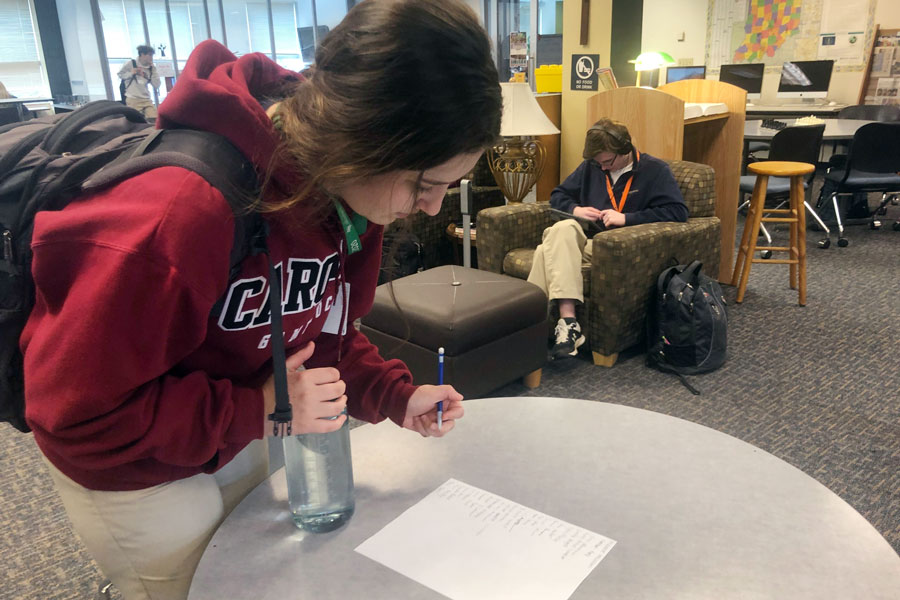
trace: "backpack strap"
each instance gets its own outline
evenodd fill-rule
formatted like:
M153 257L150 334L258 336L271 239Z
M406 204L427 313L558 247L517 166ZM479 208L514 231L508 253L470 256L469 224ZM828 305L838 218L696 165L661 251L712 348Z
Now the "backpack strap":
M276 404L275 411L267 416L273 423L273 433L277 436L291 435L292 410L287 389L286 354L282 323L281 302L282 296L280 276L271 260L266 243L268 228L266 221L254 210L258 194L256 173L252 164L224 137L211 133L188 129L170 129L154 131L131 151L118 158L84 184L84 189L94 189L158 167L167 166L179 166L195 172L220 191L229 203L235 216L235 237L230 257L230 280L236 278L242 261L249 256L266 254L269 268L270 301L273 364ZM219 314L224 307L224 297L213 306L211 314Z
M68 149L68 145L75 136L86 126L98 120L112 116L122 116L133 123L146 123L144 116L138 111L118 102L108 101L99 101L89 103L75 110L51 129L41 145L44 150L51 155L60 154Z
M221 192L237 215L252 213L255 204L258 184L255 169L226 138L212 133L188 129L170 129L166 130L155 130L146 137L143 142L111 162L84 182L83 189L88 191L100 188L150 170L166 166L179 166L196 173Z
M702 262L694 259L682 272L686 281L688 281L695 289L699 286L700 280L700 273L702 269Z
M230 260L230 280L235 277L244 258L263 252L266 233L263 219L254 209L257 200L258 186L256 173L252 164L224 137L213 133L188 129L153 130L141 144L117 158L84 182L83 189L87 191L97 189L153 169L166 166L179 166L197 174L222 193L235 215L235 237ZM217 307L220 311L222 306L217 302Z
M672 278L680 271L676 265L665 269L661 272L657 279L657 297L662 297L665 293Z
M273 361L273 374L276 404L273 413L268 415L268 419L273 422L273 436L284 437L292 434L292 410L287 389L286 354L283 331L281 307L282 292L281 287L281 278L266 250L269 268L269 279L270 283L269 298L271 317L271 337Z
M0 158L0 174L6 174L35 148L41 144L49 133L51 128L50 127L37 130L18 142L18 143ZM8 130L4 128L0 133L4 133Z

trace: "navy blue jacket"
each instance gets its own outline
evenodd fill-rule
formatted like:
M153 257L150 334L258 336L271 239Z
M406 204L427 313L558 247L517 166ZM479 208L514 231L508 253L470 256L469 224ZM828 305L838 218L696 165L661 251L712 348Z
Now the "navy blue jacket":
M640 159L633 169L633 175L627 172L620 176L613 188L616 198L620 198L629 177L634 177L624 208L625 226L664 221L686 222L688 215L688 210L670 168L664 161L641 152ZM590 159L584 161L558 186L551 192L550 203L553 208L571 213L578 206L592 206L600 210L613 208L606 185L606 172L594 161Z

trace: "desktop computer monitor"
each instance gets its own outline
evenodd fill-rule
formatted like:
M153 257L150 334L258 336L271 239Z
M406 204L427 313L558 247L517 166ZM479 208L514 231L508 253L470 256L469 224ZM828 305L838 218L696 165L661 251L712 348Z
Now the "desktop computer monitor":
M722 65L720 70L719 81L740 87L747 91L747 100L760 98L765 65L762 63L754 64L730 64Z
M667 68L666 73L666 84L685 79L705 79L706 67L701 65L702 66L672 66Z
M783 98L826 98L831 78L834 60L816 60L814 61L793 61L784 63L776 96Z

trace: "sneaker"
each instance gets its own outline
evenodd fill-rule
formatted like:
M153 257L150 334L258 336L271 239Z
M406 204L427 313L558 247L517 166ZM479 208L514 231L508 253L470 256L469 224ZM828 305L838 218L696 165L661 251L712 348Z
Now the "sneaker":
M551 359L557 359L577 356L579 347L585 343L586 339L582 333L580 325L573 319L560 319L555 329L555 342L550 352Z

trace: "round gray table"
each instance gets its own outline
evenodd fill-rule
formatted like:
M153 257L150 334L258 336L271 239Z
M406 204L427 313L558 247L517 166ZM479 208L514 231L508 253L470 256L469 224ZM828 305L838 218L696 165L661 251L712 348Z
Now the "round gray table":
M846 141L851 140L856 130L864 125L875 121L847 119L823 119L825 126L822 140L831 141ZM763 141L770 140L779 130L762 127L762 120L746 120L744 127L744 141ZM794 124L795 119L776 119L790 126Z
M356 428L351 433L357 496L356 513L348 525L330 534L308 534L295 528L288 513L283 470L279 470L251 493L222 524L203 555L188 600L253 599L435 599L443 596L353 551L356 547L451 477L618 541L570 598L575 599L624 598L757 599L897 599L900 595L900 557L860 514L818 482L774 456L720 432L673 417L619 405L566 399L521 397L466 401L466 415L445 439L423 438L388 422Z

